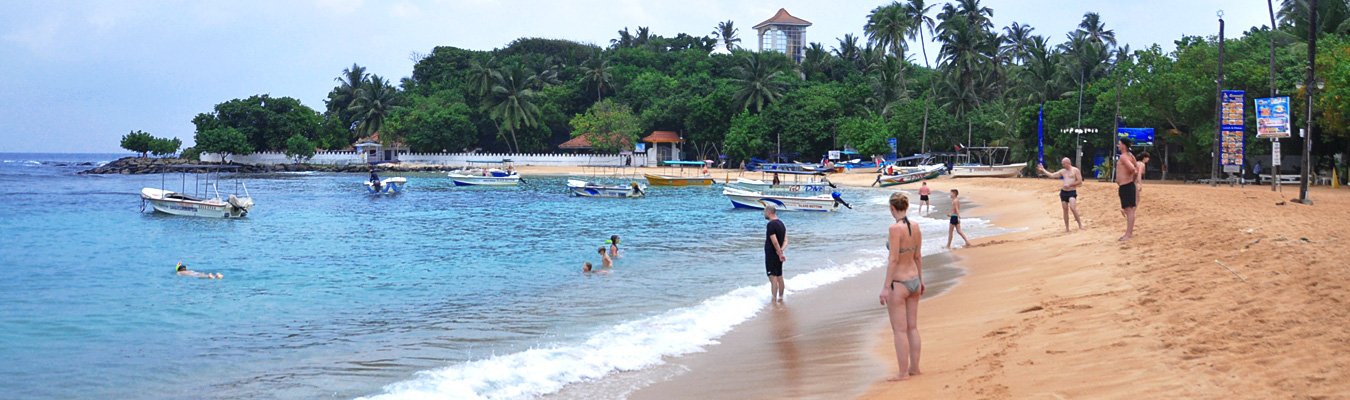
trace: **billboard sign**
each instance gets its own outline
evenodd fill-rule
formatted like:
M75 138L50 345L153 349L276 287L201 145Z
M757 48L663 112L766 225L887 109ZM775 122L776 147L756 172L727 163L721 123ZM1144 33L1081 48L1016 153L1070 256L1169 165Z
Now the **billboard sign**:
M1291 136L1289 97L1276 97L1255 99L1257 134L1257 138L1287 138Z

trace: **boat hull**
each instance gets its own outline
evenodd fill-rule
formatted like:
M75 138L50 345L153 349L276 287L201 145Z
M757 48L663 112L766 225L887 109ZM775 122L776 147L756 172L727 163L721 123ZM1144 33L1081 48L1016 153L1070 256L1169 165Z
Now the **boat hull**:
M456 186L515 186L519 185L520 179L519 175L501 176L503 177L491 176L479 176L457 175L449 175Z
M709 186L715 182L711 176L704 176L686 177L648 174L643 174L651 186Z
M636 184L625 186L620 185L612 186L598 185L582 181L573 180L569 180L567 186L569 190L576 196L580 197L597 198L637 198L646 196L643 188Z
M181 198L175 198L176 192L150 188L144 188L141 195L142 199L152 206L154 211L171 215L212 218L241 218L247 215L250 207L241 207L218 199L198 200L193 200Z
M764 209L766 204L773 204L777 211L831 212L836 210L838 206L834 199L826 195L808 197L786 196L768 195L757 192L726 188L723 193L732 203L734 208L759 209Z
M884 175L879 177L880 187L887 187L917 182L930 179L935 179L941 175L942 166L935 166L935 167L889 176Z
M771 183L758 180L742 178L737 178L734 184L739 187L757 191L780 191L796 193L808 193L823 192L828 184L822 182L798 183L781 183L776 185Z
M957 178L982 177L994 177L1001 178L1014 177L1018 176L1025 167L1026 163L991 166L954 166L950 175Z

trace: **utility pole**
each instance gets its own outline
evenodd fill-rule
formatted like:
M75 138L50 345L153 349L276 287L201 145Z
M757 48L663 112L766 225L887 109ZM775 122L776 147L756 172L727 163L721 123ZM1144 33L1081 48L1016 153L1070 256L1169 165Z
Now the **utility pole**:
M1210 186L1214 186L1217 184L1220 156L1220 146L1222 138L1222 103L1224 51L1224 24L1222 9L1218 13L1219 28L1218 45L1218 65L1215 114L1216 116L1216 126L1212 146L1212 154Z
M1082 169L1081 157L1082 155L1082 143L1081 139L1082 121L1083 85L1084 87L1085 74L1082 66L1080 62L1079 66L1080 70L1080 87L1078 93L1078 100L1077 133L1075 141L1076 141L1076 156L1075 165Z
M1270 17L1270 43L1269 60L1270 66L1269 70L1270 78L1270 98L1276 97L1278 93L1276 79L1275 46L1275 31L1277 27L1273 7L1273 0L1267 0L1269 19ZM1271 173L1274 178L1271 187L1272 191L1279 191L1280 183L1278 167L1276 164L1278 161L1272 160ZM1279 137L1271 137L1272 147L1278 146ZM1259 182L1260 176L1255 177Z
M1304 142L1302 157L1302 169L1300 181L1300 204L1312 204L1307 196L1309 175L1311 165L1311 149L1314 121L1313 96L1317 86L1315 71L1318 9L1318 0L1309 0L1309 32L1307 78L1304 86L1307 99L1307 109L1306 130L1303 138Z

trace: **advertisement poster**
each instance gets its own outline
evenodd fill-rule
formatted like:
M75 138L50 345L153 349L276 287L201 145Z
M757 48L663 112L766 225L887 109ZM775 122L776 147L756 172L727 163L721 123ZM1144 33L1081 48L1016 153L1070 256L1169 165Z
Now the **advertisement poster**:
M1245 138L1244 133L1244 102L1245 92L1238 90L1225 90L1221 92L1220 145L1220 164L1224 172L1235 173L1242 171Z
M1257 131L1257 138L1286 138L1291 137L1289 97L1276 97L1272 98L1261 98L1255 100Z

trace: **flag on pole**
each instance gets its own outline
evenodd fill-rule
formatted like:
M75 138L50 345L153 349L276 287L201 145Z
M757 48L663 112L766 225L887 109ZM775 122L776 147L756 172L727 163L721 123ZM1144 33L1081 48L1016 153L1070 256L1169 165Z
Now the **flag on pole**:
M1044 164L1044 154L1043 131L1044 102L1042 103L1038 115L1038 156L1039 164Z

